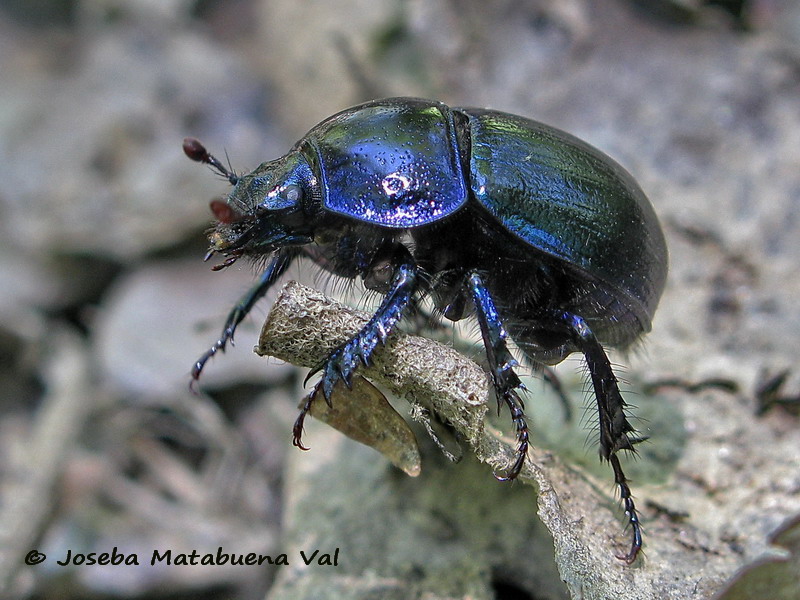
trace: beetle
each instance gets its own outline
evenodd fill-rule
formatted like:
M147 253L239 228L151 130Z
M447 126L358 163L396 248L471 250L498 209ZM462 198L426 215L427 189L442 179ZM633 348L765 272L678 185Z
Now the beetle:
M237 325L297 258L307 257L329 273L348 279L362 278L366 288L383 294L380 305L366 325L348 341L333 351L316 371L322 371L293 428L293 443L300 448L304 417L320 392L328 403L339 381L349 387L360 364L369 365L374 353L421 297L429 297L437 312L453 322L472 316L479 324L498 405L509 407L517 439L516 460L501 480L514 480L522 469L530 440L515 360L508 346L509 337L533 366L554 365L575 351L584 355L598 408L600 459L610 462L631 531L630 549L620 559L632 564L642 547L641 523L617 454L641 441L625 414L626 405L603 345L626 349L648 332L667 277L667 250L663 234L651 204L633 178L620 165L599 150L565 132L520 116L479 108L451 108L440 102L411 98L392 98L365 103L338 113L316 125L283 157L264 163L246 175L235 174L192 138L184 140L184 152L193 160L208 164L234 186L226 201L210 202L216 225L210 233L207 260L216 253L225 258L216 271L243 257L267 262L259 280L230 311L219 339L194 365L191 375L196 381L208 360L232 341Z

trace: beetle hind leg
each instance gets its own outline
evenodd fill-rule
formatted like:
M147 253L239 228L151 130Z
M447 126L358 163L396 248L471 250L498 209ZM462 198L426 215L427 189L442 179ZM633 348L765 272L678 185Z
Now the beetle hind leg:
M503 326L494 303L480 276L476 273L471 273L469 280L469 290L476 308L476 313L483 339L492 378L498 401L498 412L502 401L509 407L517 436L517 455L514 463L505 475L495 475L500 481L513 480L518 476L523 466L529 445L529 434L527 422L524 413L524 404L517 391L526 389L513 369L519 365L508 349L506 341L508 335Z
M589 372L598 407L601 458L609 462L613 470L615 482L620 491L620 496L631 531L631 545L627 554L617 557L629 564L634 562L642 547L642 533L639 518L628 482L622 469L617 452L621 450L635 452L634 445L645 438L635 437L635 430L628 420L624 411L626 404L622 398L609 358L584 319L576 315L564 312L560 318L567 324L573 341L584 355Z

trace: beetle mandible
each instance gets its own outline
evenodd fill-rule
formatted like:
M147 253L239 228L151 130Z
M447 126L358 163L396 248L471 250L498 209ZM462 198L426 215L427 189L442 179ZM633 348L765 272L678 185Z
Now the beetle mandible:
M501 479L512 480L521 472L530 439L519 391L523 389L507 342L510 337L533 365L553 365L575 351L584 355L598 408L600 456L611 464L631 530L631 546L621 559L633 563L642 545L640 521L617 454L641 440L626 417L625 404L603 344L625 349L648 331L665 283L668 257L664 237L651 204L631 176L601 151L558 129L515 115L485 109L451 108L439 102L410 98L394 98L370 102L343 111L319 123L283 157L262 164L249 174L239 175L226 168L196 140L187 137L183 149L191 159L208 164L235 187L227 199L210 202L216 222L206 259L217 253L225 259L215 270L232 265L238 258L269 259L260 278L229 313L220 338L194 365L191 376L197 380L207 361L230 342L239 323L296 259L306 256L328 272L349 279L361 277L366 287L384 295L371 320L349 341L332 352L320 369L322 374L293 427L294 444L301 447L302 421L319 392L329 403L333 389L341 381L349 387L359 364L366 364L420 297L428 296L440 314L453 322L472 315L479 324L497 399L509 407L517 435L517 459Z

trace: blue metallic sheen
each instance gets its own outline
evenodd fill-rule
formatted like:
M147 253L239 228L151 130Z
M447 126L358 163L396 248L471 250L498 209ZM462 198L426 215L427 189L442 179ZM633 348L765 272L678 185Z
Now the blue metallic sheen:
M441 316L453 321L474 316L480 326L497 401L508 405L518 438L516 459L503 479L513 479L522 472L529 441L517 363L507 345L510 338L529 362L539 366L558 363L574 351L583 354L598 405L600 456L610 462L631 529L631 549L620 558L631 563L643 545L638 514L617 453L633 449L638 439L625 413L626 406L603 345L626 349L649 330L667 278L667 246L653 208L636 182L621 166L596 148L558 129L515 115L478 108L451 108L439 102L409 98L389 98L346 109L314 126L287 154L244 175L231 173L195 140L186 140L183 148L190 158L208 164L235 186L226 203L212 202L212 211L219 222L209 237L213 253L226 257L219 269L243 257L268 261L264 276L230 313L221 337L196 364L192 375L197 378L209 358L225 348L239 322L298 256L310 259L327 272L348 279L361 278L367 288L383 294L383 300L365 327L327 357L316 371L322 374L294 426L294 444L300 447L304 419L318 395L329 402L338 383L349 387L359 366L368 364L416 301L427 296Z
M458 155L452 111L443 104L417 100L409 100L401 102L379 102L344 111L324 121L311 130L299 146L319 176L324 206L332 212L378 225L396 228L412 227L442 219L462 207L467 200L466 182Z

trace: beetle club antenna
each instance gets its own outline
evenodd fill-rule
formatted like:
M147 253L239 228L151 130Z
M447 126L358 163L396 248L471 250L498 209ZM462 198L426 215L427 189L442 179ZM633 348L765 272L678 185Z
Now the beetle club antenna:
M231 185L235 185L240 178L230 169L225 167L217 158L210 154L201 142L195 138L188 137L183 140L183 150L187 157L196 162L207 164L215 171L227 179Z

